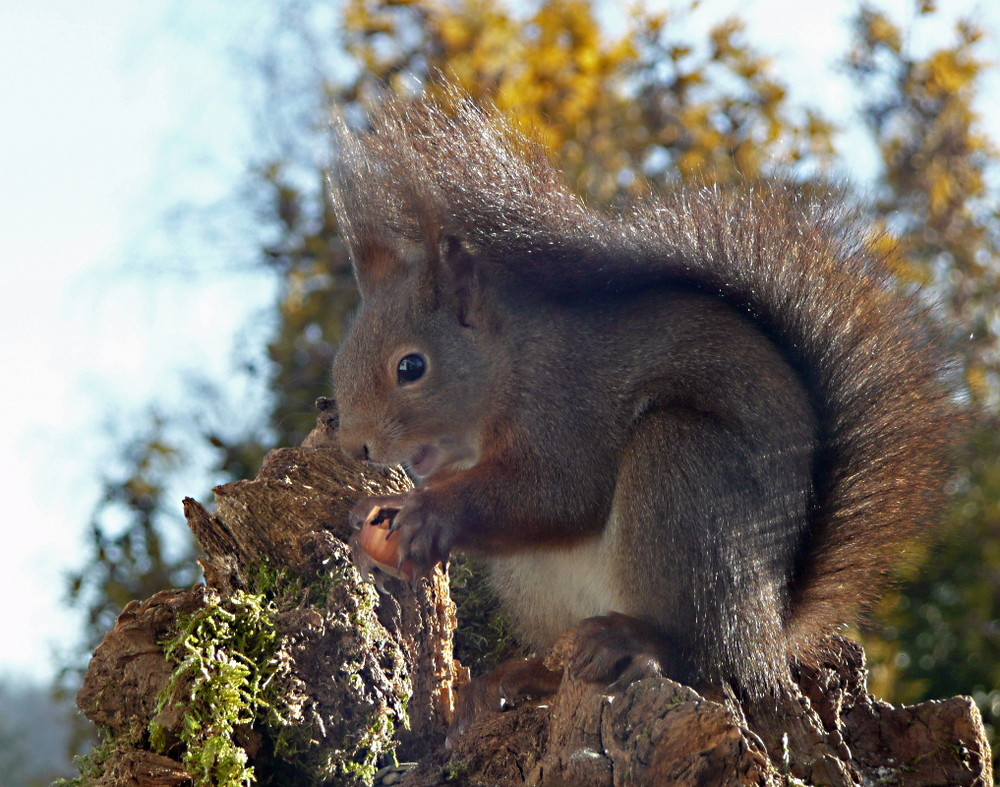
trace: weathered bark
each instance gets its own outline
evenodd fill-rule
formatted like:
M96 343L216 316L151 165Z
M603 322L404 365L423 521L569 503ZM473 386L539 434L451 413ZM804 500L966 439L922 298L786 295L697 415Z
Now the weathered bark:
M801 670L796 677L801 694L787 697L779 704L750 711L720 697L710 701L692 689L667 679L644 679L613 695L602 687L565 678L555 697L478 720L450 753L440 752L421 763L402 783L408 787L425 787L455 783L446 779L459 773L468 784L597 787L680 785L907 785L992 785L990 752L978 710L968 696L898 708L877 700L865 691L864 653L855 643L839 638L833 642L831 659L819 669Z
M77 702L90 719L110 730L113 742L92 782L103 785L183 785L195 783L191 768L183 763L187 682L175 678L180 655L167 656L165 646L198 612L224 605L242 592L263 593L272 607L276 645L269 653L268 689L274 711L236 725L230 732L261 784L361 784L371 780L375 767L350 771L337 767L337 760L366 753L359 741L380 717L398 719L394 733L398 756L420 761L401 781L411 787L450 784L521 785L786 785L797 779L807 784L991 785L989 750L977 709L968 697L897 708L878 701L865 692L863 653L853 642L837 640L828 664L798 671L798 693L770 706L743 708L721 696L710 699L668 679L643 680L618 693L567 678L553 697L480 718L449 752L442 746L455 688L463 673L450 657L454 610L443 573L412 587L387 576L376 598L351 565L346 515L359 495L399 490L409 484L401 474L348 463L332 447L334 416L326 412L303 448L272 451L256 479L219 486L214 513L192 500L184 501L188 522L204 551L205 586L163 592L142 603L132 601L96 651ZM548 659L555 668L573 648L572 632ZM151 723L163 732L157 753L149 732ZM388 743L370 737L369 766L377 760L372 751Z

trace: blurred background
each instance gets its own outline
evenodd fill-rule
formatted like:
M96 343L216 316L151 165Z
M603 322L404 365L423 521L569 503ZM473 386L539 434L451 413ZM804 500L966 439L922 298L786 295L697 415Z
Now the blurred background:
M210 502L212 485L252 475L268 448L297 443L313 424L312 401L328 389L327 368L355 298L346 258L323 192L331 104L355 113L377 98L379 84L411 91L442 69L473 95L489 97L552 150L575 188L593 204L610 206L658 184L692 178L725 180L777 170L850 182L872 204L872 217L900 242L890 258L904 286L922 285L956 328L970 396L983 415L956 480L947 529L933 546L915 549L898 585L863 630L875 692L895 702L972 693L992 728L1000 721L1000 61L1000 3L835 0L808 9L795 0L650 2L626 9L611 0L245 0L241 2L10 0L0 7L0 327L4 399L0 480L6 523L0 558L0 784L35 785L75 773L70 758L90 745L72 703L90 652L129 600L198 581L198 569L179 503L185 494Z

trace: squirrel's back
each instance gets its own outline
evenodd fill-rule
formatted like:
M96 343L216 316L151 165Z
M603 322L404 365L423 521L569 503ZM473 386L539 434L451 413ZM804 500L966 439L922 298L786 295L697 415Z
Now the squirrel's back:
M736 187L680 188L630 212L612 217L593 212L564 186L560 176L537 149L469 102L453 96L448 110L434 103L392 102L374 118L372 132L362 139L343 132L333 188L344 230L355 256L378 246L388 226L401 246L448 234L462 239L498 276L566 298L675 281L721 297L746 315L778 345L804 386L816 415L819 445L814 462L814 500L807 543L793 568L786 628L793 653L807 652L816 640L872 600L905 544L923 531L939 512L959 415L952 365L931 315L916 294L901 294L864 218L838 193L786 183L752 182Z

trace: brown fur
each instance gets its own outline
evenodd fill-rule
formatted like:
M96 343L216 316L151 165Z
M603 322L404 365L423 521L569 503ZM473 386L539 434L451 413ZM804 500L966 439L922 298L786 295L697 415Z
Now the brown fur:
M558 174L533 146L459 96L449 106L391 101L362 138L342 129L332 191L362 291L362 309L334 367L345 448L378 461L406 463L432 444L443 458L420 488L396 503L407 555L425 564L460 548L497 556L496 584L531 643L547 646L561 626L614 611L647 621L672 644L664 656L668 671L685 680L734 681L753 694L785 680L787 658L811 658L818 641L876 597L895 558L937 515L959 416L949 363L929 316L915 297L899 295L884 263L872 255L868 228L840 195L778 182L679 190L621 216L598 215L565 189ZM427 380L400 387L393 372L399 356L416 350L430 358Z

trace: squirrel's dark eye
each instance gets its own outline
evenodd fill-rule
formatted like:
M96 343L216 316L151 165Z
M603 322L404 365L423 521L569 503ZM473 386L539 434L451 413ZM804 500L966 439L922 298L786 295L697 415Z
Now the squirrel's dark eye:
M416 382L423 376L426 370L426 362L423 356L418 354L408 354L401 359L397 367L397 378L400 385Z

